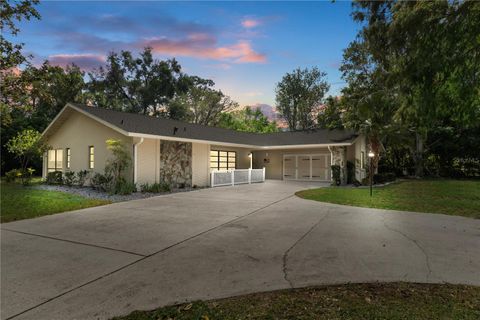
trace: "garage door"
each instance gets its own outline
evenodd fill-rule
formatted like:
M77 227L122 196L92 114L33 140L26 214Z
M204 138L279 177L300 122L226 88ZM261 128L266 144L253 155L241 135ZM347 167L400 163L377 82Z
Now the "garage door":
M330 181L330 154L295 154L291 155L283 155L283 176L284 180L294 180L317 181Z

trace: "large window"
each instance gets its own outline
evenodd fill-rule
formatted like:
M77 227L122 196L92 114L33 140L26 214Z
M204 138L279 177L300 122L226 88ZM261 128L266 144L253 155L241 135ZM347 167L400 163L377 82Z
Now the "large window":
M230 151L211 150L210 155L210 165L211 169L222 170L226 170L235 169L236 167L236 152Z
M89 149L89 169L93 169L94 167L94 146L89 146L88 151Z
M48 151L47 171L50 172L58 171L62 171L63 165L63 149L54 149Z
M69 169L70 169L71 161L71 150L70 148L66 148L66 168Z

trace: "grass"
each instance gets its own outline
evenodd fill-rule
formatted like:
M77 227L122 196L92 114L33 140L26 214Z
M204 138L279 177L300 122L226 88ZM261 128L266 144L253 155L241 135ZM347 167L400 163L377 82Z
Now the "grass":
M396 283L380 284L353 284L289 290L261 293L207 302L202 301L179 305L160 308L152 311L136 311L127 316L114 318L118 320L155 320L172 319L179 320L200 319L204 320L223 319L350 319L466 319L480 319L480 287L444 284L440 285L428 284Z
M368 188L346 188L332 187L306 190L295 193L298 196L307 199L338 204L365 207L409 211L436 213L440 213L450 215L456 215L480 219L480 181L464 180L408 180L382 187L374 188L372 197L370 197Z
M3 223L17 220L26 219L62 212L102 205L110 203L109 201L97 199L91 199L76 195L60 192L34 189L30 187L24 187L19 184L6 183L2 182L0 186L1 203L0 207L1 211L0 220Z

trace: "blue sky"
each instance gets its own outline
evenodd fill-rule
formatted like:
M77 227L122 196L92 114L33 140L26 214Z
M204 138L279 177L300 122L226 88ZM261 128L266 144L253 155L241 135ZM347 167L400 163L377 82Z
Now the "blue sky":
M102 63L109 51L126 49L137 52L147 45L153 47L155 55L160 59L176 57L185 72L214 80L217 87L243 105L265 104L274 105L276 84L284 74L298 67L309 67L316 66L328 74L328 80L332 85L330 93L336 94L343 85L338 68L342 58L342 51L355 37L358 27L350 18L351 6L350 2L191 2L42 2L37 7L43 18L39 21L31 21L20 24L21 31L16 40L25 43L25 51L34 55L36 64L48 58L53 64L64 65L72 61L88 70Z

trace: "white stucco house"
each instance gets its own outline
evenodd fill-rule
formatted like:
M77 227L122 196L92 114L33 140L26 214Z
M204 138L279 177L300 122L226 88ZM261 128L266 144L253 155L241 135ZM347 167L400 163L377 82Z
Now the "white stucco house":
M43 132L43 137L51 148L44 156L43 169L43 176L52 171L77 171L84 170L103 173L105 163L109 155L105 141L109 139L121 139L131 153L132 165L129 179L138 184L160 182L166 174L179 184L187 186L209 186L220 183L212 182L212 172L219 173L219 179L228 179L229 174L241 176L244 169L262 169L264 177L268 179L319 181L331 181L331 164L338 164L342 169L342 175L345 180L347 161L354 163L356 180L360 180L365 177L366 145L364 137L348 130L316 130L262 134L248 133L123 112L91 107L84 105L68 103Z

